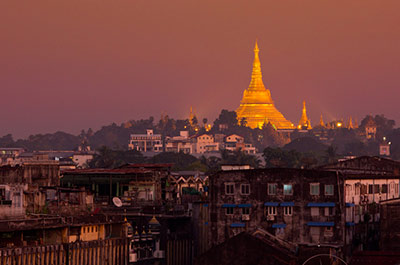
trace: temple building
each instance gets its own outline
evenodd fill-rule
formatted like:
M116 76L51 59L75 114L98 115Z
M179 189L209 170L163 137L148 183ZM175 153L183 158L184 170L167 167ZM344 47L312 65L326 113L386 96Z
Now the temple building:
M262 80L261 65L259 57L259 49L256 41L254 52L254 59L252 72L250 85L243 93L243 97L239 107L236 111L239 124L244 118L247 126L253 128L262 128L266 124L270 123L276 130L295 129L293 123L288 120L277 110L271 97L270 90L265 88Z
M305 129L310 130L312 129L310 120L307 116L306 109L305 101L303 101L303 105L302 114L301 118L299 122L298 129ZM322 116L321 117L322 119Z

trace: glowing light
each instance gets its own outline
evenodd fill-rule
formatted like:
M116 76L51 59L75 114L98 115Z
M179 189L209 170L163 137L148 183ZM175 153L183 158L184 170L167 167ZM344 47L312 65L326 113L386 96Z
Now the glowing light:
M259 50L257 42L254 49L254 55L253 68L251 76L251 80L248 88L243 92L243 96L239 107L236 111L239 124L243 117L246 119L246 126L253 128L263 129L264 123L267 124L267 120L274 124L276 129L292 129L297 128L289 121L277 110L271 97L270 90L265 88L262 80L261 65L259 57Z
M340 123L339 121L337 124L337 127L341 127L342 125L341 121Z

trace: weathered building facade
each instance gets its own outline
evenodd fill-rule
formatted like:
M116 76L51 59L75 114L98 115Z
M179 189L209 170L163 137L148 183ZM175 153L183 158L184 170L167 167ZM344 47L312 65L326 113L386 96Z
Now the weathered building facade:
M284 169L256 169L252 170L222 171L210 177L210 225L209 236L211 245L216 245L244 231L251 231L257 228L261 228L283 240L303 246L328 246L338 249L342 247L344 242L345 210L345 203L343 199L344 179L336 173L314 170Z
M363 249L376 250L379 248L379 223L381 219L379 206L382 201L399 198L400 194L400 162L380 157L375 157L364 156L345 160L323 166L319 168L328 171L335 172L344 178L344 197L346 208L346 232L345 236L348 254L355 250L365 250Z

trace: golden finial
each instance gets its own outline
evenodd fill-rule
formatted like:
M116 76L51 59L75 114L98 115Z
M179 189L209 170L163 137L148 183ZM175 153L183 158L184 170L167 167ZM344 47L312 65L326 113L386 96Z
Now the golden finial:
M258 44L258 39L256 38L255 46L254 51L256 53L260 52L259 51Z

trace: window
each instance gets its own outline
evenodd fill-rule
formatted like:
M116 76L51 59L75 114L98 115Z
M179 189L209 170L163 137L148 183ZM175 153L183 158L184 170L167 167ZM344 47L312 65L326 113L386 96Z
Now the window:
M311 207L311 216L319 216L320 215L319 210L319 208L317 207Z
M367 192L368 186L365 184L361 184L361 186L360 193L363 194L367 194Z
M327 216L332 216L333 214L333 207L325 207L324 215Z
M284 195L292 195L293 193L293 188L291 184L285 184L284 187Z
M369 194L373 194L373 186L374 185L370 184L368 186L368 192Z
M245 207L243 208L242 209L242 215L249 215L250 213L250 208L246 207Z
M234 184L232 183L226 183L225 186L225 194L228 195L233 195L234 193Z
M319 195L320 193L319 189L320 185L319 183L310 183L310 195Z
M291 206L285 206L284 209L284 215L287 216L292 216L293 211L293 207Z
M360 184L354 184L355 194L356 195L360 195Z
M267 209L267 215L273 215L273 216L277 215L277 207L275 206L268 206Z
M333 227L325 227L324 232L325 236L333 236Z
M388 185L387 184L383 184L382 187L382 193L387 193L388 191Z
M268 184L268 195L276 195L276 190L277 184L275 183L271 184Z
M249 195L250 193L250 184L241 184L241 194L244 195Z
M396 194L399 193L399 184L395 184L395 192Z
M325 185L325 195L334 195L334 185Z
M228 207L224 209L226 209L226 215L233 215L234 211L234 208L232 207Z

